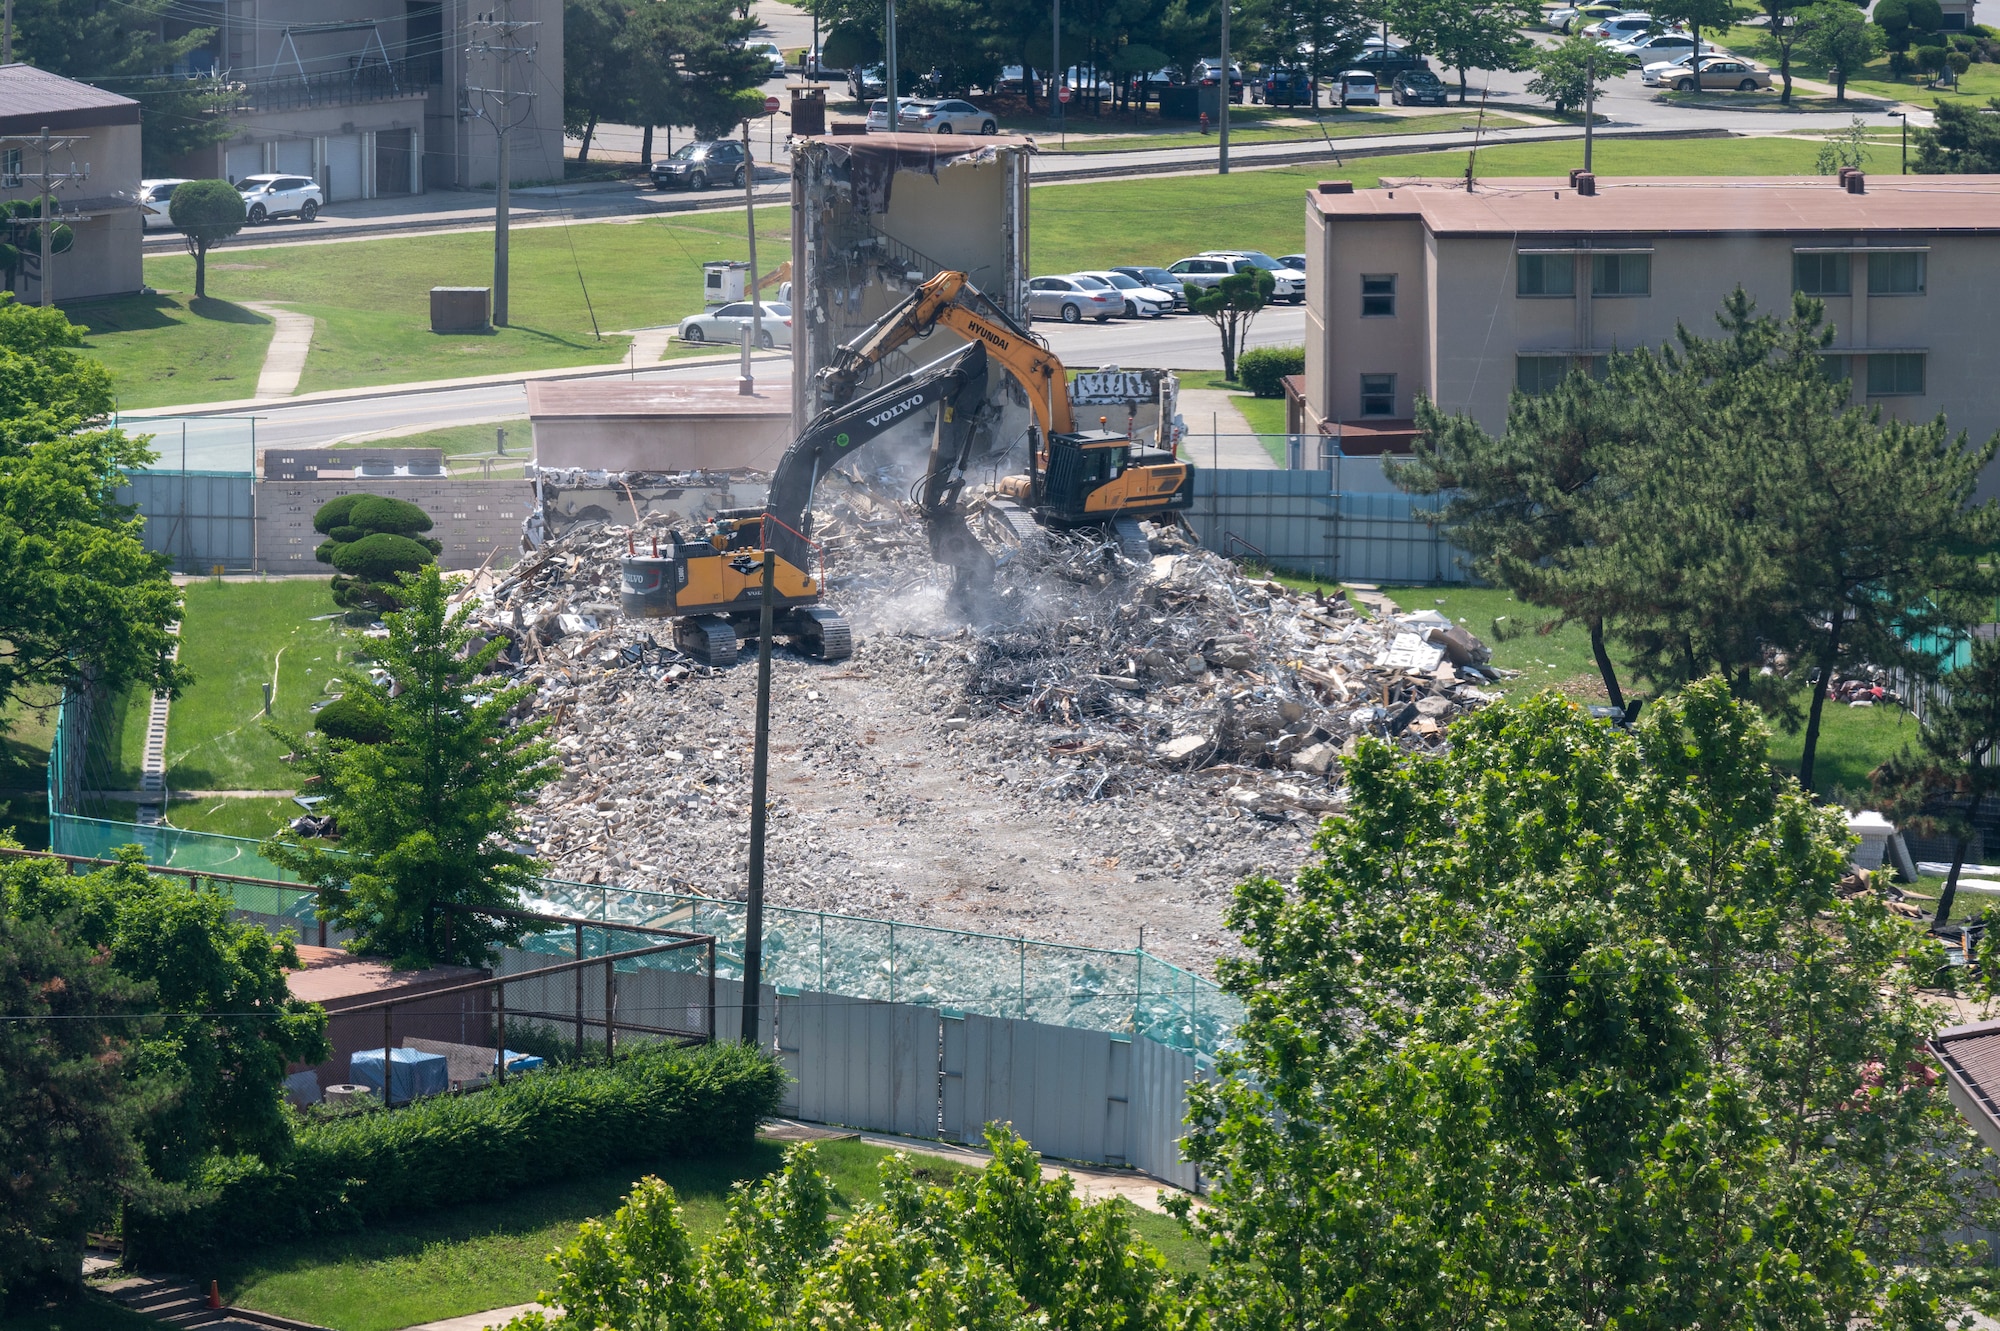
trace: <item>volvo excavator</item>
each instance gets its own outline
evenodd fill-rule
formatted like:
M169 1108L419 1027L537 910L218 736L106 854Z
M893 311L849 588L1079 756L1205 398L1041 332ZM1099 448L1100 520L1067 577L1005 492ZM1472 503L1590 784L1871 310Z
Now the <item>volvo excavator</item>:
M627 617L673 618L675 647L714 666L734 664L742 638L754 638L759 629L764 558L773 559L774 629L809 655L833 662L851 654L851 629L839 615L818 605L823 581L810 537L810 504L819 479L837 464L894 427L934 408L932 459L963 457L970 451L972 434L986 421L987 357L984 346L974 343L843 404L820 412L778 461L763 508L724 509L698 532L670 532L664 550L656 543L647 555L634 550L622 563L621 609ZM934 505L933 544L973 560L980 557L960 514L948 511L957 491L946 480L925 487Z
M944 271L930 279L860 335L841 347L817 378L823 405L835 406L847 400L887 356L942 326L979 345L1024 389L1035 421L1028 451L1029 472L1000 479L992 507L1018 535L1025 535L1024 518L1051 528L1105 527L1129 558L1144 558L1147 546L1139 521L1185 509L1192 502L1192 467L1170 452L1110 431L1077 431L1064 364L1037 338L957 271ZM924 506L928 520L938 496L955 499L958 484L941 481L953 464L961 477L970 454L963 452L954 460L933 455ZM932 544L942 557L952 539L933 525ZM969 450L970 433L960 441Z

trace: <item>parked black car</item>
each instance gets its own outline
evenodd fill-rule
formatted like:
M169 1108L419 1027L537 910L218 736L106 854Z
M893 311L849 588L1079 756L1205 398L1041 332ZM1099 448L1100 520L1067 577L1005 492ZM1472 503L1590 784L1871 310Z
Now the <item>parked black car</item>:
M740 188L745 182L746 164L742 145L732 140L699 141L685 145L667 158L655 161L649 170L656 189L683 186L698 190L706 189L712 184L727 184Z
M1267 69L1260 92L1264 105L1275 105L1317 107L1317 94L1307 70L1280 66Z
M1215 87L1222 81L1222 65L1219 59L1205 58L1196 62L1194 82L1201 87ZM1241 65L1232 61L1228 72L1229 82L1229 101L1240 104L1245 101L1245 92Z
M1379 86L1391 86L1397 76L1407 70L1428 70L1429 66L1424 57L1400 48L1383 49L1373 48L1363 52L1350 63L1350 68L1364 70L1374 74Z
M1446 87L1436 74L1427 69L1408 69L1397 75L1392 86L1392 99L1395 105L1447 105L1448 96Z

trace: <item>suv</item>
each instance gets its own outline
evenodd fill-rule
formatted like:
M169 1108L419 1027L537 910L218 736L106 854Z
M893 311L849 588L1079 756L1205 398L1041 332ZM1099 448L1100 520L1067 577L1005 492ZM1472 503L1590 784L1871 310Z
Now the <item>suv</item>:
M246 222L256 226L274 217L291 214L306 222L313 221L324 202L324 195L318 184L307 176L271 174L248 176L237 182L236 187L244 198Z
M1198 257L1224 259L1232 262L1234 271L1243 271L1247 268L1262 269L1271 273L1274 279L1272 300L1300 304L1305 300L1306 279L1304 273L1290 268L1267 254L1255 251L1207 251Z
M169 213L171 197L178 186L187 182L179 178L142 179L138 199L144 230L163 229L172 227Z
M1261 90L1261 98L1264 104L1272 106L1279 105L1317 107L1317 91L1307 70L1292 67L1276 66L1266 71Z
M740 188L746 181L746 162L742 145L732 139L688 143L668 157L654 162L649 170L655 187L661 189L681 184L696 190L705 190L712 183L727 183Z
M1447 105L1447 88L1436 74L1427 69L1413 69L1404 71L1396 76L1392 88L1392 100L1397 106L1420 105Z
M1220 83L1222 75L1222 64L1219 58L1202 58L1195 63L1193 82L1201 87L1215 87ZM1232 62L1229 69L1229 100L1239 104L1245 102L1243 72L1240 64Z

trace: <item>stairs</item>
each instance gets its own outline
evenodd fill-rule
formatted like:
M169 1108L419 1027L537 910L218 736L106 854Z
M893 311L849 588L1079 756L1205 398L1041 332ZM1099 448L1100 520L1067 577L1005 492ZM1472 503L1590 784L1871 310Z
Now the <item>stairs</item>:
M136 820L140 825L158 826L163 819L167 796L164 777L165 753L170 701L165 694L155 694L151 701L143 752L140 785L142 799L137 811ZM170 659L178 658L180 623L169 625L168 631L176 640Z
M209 1308L206 1293L197 1283L178 1278L137 1275L98 1284L97 1288L134 1312L176 1328L212 1327L222 1331L324 1331L320 1327L264 1313L230 1307Z

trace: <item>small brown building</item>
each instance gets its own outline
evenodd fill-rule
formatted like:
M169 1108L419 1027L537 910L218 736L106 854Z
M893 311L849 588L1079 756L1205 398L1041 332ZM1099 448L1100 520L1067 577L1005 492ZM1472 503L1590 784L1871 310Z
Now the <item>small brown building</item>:
M788 383L778 378L752 395L740 395L735 379L648 383L586 379L531 381L526 387L538 467L653 472L772 470L791 441L791 397Z
M491 976L488 970L456 966L435 966L422 970L396 970L380 958L358 957L341 949L301 945L298 950L305 967L287 977L291 997L320 1004L329 1015L328 1035L334 1052L329 1060L311 1069L320 1087L351 1082L349 1059L358 1050L384 1048L385 1038L383 1015L379 1011L344 1015L349 1009L391 998L416 1000L393 1009L387 1034L389 1047L400 1047L410 1038L492 1048L489 999L483 990L424 1000L423 994ZM309 1070L302 1064L292 1072Z

